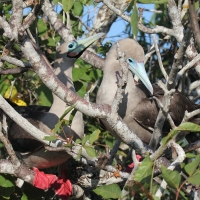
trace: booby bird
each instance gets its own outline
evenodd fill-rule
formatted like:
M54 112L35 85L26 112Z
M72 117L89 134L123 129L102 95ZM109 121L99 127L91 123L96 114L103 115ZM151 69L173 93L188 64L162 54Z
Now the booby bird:
M123 97L121 104L120 102L118 113L126 124L144 143L149 144L152 135L152 131L158 114L159 108L156 102L150 97L154 95L161 100L164 94L164 92L156 85L152 86L149 80L145 70L143 62L145 58L143 48L135 40L127 38L128 39L123 39L118 42L120 46L120 51L125 53L125 58L130 70L128 74L128 78L127 83ZM118 60L117 49L117 44L114 44L111 48L107 54L104 67L104 73L102 81L98 91L96 101L97 103L106 104L112 105L117 89L118 82L121 77L121 68ZM171 103L170 109L170 113L176 125L180 124L186 110L191 111L195 110L198 106L193 103L189 99L179 92L176 92L173 96ZM104 119L102 121L106 128L113 135L117 137L116 133L112 129ZM136 84L134 79L132 73L136 74L143 84ZM166 122L164 127L164 131L168 132L170 130L170 126Z
M70 156L65 152L45 151L44 145L29 134L25 131L18 125L13 121L8 132L9 138L15 150L21 153L21 158L26 165L30 167L47 168L59 165L67 160ZM60 46L58 50L59 52L55 64L56 69L55 72L61 82L65 84L70 89L75 91L72 79L72 69L73 65L80 53L96 40L100 38L104 33L100 33L85 39L78 41L73 41L69 43L65 43ZM53 94L53 103L49 111L50 112L43 112L40 110L36 110L29 107L24 107L22 115L26 116L27 120L39 129L47 134L52 135L52 130L59 119L63 114L66 109L68 108L65 102L60 99L60 98ZM70 127L67 126L63 127L63 132L61 135L65 140L65 137L74 139L78 138L82 138L84 133L84 124L83 122L82 113L76 112ZM69 118L69 114L63 119L68 120ZM16 110L22 110L19 106Z

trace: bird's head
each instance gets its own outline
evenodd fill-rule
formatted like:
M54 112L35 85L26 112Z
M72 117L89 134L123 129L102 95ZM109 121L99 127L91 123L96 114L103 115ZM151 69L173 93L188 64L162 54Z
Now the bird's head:
M68 51L68 52L67 56L70 57L76 57L88 47L94 42L100 38L105 34L103 33L100 33L96 34L87 38L76 41L69 42L67 45Z

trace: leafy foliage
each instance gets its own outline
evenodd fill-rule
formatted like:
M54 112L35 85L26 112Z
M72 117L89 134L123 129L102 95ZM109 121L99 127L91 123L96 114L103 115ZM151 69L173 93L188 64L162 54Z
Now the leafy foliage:
M96 194L101 195L103 198L108 199L110 198L115 199L119 199L120 197L121 192L120 187L116 184L112 184L110 185L106 185L96 188L98 189L93 190Z

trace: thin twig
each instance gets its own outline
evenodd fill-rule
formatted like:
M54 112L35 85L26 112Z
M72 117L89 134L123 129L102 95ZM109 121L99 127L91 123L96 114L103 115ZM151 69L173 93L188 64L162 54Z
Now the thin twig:
M168 80L168 76L162 63L162 59L160 54L158 46L154 35L152 33L152 37L154 44L154 45L156 52L158 60L159 65L162 73L166 80L167 82Z

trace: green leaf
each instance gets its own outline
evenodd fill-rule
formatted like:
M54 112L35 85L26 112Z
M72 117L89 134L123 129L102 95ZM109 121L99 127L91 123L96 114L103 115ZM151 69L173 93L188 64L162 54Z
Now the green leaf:
M67 110L66 109L60 118L61 121L70 111L74 109L75 105L72 105L74 106L70 106Z
M86 4L86 5L90 5L95 1L91 0L88 0Z
M160 200L160 198L156 196L152 195L154 196L152 196L154 200Z
M126 11L129 12L132 10L134 3L135 0L131 0L131 1Z
M87 0L80 0L81 3L85 5L87 2Z
M23 193L22 198L21 196L21 200L28 200L28 196L27 198L26 194Z
M86 84L83 84L83 83L79 81L75 81L74 83L75 89L80 97L84 97L87 91L87 89Z
M43 36L46 32L47 31L47 27L46 22L45 24L43 20L39 18L38 21L37 25L38 29L39 36Z
M148 188L150 184L152 173L153 167L152 169L153 163L150 158L148 154L143 161L136 171L134 176L134 180L141 183L145 188ZM138 189L138 186L135 185L137 189Z
M138 22L139 18L138 15L138 11L136 3L136 2L135 0L133 11L131 17L131 23L132 31L134 36L137 37L138 29Z
M184 169L189 176L191 176L196 170L200 163L200 154L198 155L197 155L195 159L190 163L185 165Z
M102 132L98 129L94 131L90 136L89 140L90 144L92 144L99 139L99 134Z
M81 142L81 139L77 138L79 139L76 139L75 143L77 144L81 144L82 140Z
M77 1L76 1L73 6L72 9L73 14L76 16L81 16L81 15L83 11L83 7L82 3L81 3Z
M97 195L101 195L104 199L120 199L121 194L121 190L120 187L116 184L112 184L110 185L105 185L98 187L97 188L93 190Z
M83 137L82 140L82 145L85 145L87 141L88 141L90 136L88 135L87 135Z
M2 76L0 82L0 94L4 96L5 93L10 86L11 85L10 82L6 77L7 76Z
M188 178L187 181L194 185L198 185L199 187L200 183L200 169L198 172L193 175L193 176Z
M74 4L74 0L62 0L62 3L63 9L66 13L67 12L71 9Z
M57 136L53 135L51 136L46 136L42 139L44 140L51 141L53 141L57 139Z
M38 105L49 106L51 106L53 101L53 98L52 93L43 83L37 90L36 88L36 92L38 97Z
M82 78L83 74L84 76L87 71L88 70L84 67L81 68L73 68L72 74L73 78L73 81L76 81Z
M194 158L196 155L192 153L188 152L190 153L186 153L186 158Z
M183 123L174 129L170 131L170 132L167 136L162 139L162 145L166 145L174 136L176 136L179 131L196 132L200 132L200 126L196 124L190 122L186 122L184 123Z
M53 0L54 5L58 4L59 0Z
M116 140L113 136L109 134L108 136L107 134L107 136L104 141L105 141L106 145L108 145L110 149L112 149L114 145Z
M144 4L154 4L152 3L157 4L162 4L168 2L168 0L140 0L138 1Z
M4 176L0 175L0 186L3 187L7 187L5 188L9 187L13 187L15 185L9 180L4 178Z
M95 150L93 146L89 146L85 145L83 146L87 153L90 157L96 157L97 155Z
M162 165L161 169L163 177L167 183L170 187L178 189L179 187L179 183L180 185L181 178L180 174L176 171L173 171L168 169L164 166Z

